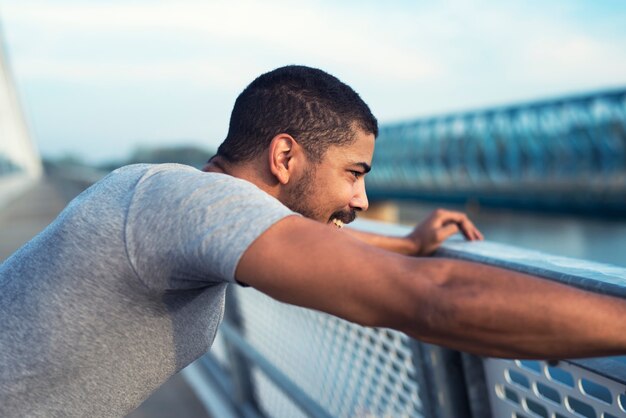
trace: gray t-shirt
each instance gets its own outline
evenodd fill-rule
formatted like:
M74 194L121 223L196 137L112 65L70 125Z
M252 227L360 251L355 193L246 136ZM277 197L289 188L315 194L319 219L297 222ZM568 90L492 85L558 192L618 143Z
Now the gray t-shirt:
M269 227L292 212L275 199L248 182L223 174L205 173L179 164L128 166L115 171L76 198L49 227L23 247L0 266L0 417L88 417L125 416L173 374L206 352L211 345L223 314L225 287L232 282L239 259L251 243Z

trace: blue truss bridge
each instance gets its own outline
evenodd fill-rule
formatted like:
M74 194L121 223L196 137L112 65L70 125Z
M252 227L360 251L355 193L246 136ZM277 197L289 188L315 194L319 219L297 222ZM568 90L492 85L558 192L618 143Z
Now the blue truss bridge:
M374 169L368 177L367 184L370 200L408 199L450 202L472 202L484 205L514 207L626 217L626 88L474 111L425 118L382 126L374 159Z

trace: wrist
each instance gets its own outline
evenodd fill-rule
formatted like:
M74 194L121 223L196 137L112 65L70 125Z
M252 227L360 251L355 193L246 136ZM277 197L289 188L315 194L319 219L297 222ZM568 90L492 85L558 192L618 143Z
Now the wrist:
M420 255L420 246L416 239L410 236L400 238L401 242L401 248L400 252L405 255L412 256L416 256Z

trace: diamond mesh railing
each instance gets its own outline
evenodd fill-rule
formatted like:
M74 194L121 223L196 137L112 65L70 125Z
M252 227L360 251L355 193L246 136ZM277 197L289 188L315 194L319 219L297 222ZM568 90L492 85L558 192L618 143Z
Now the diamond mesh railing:
M337 417L372 416L398 416L419 418L423 416L409 338L399 332L362 327L329 315L276 302L263 294L251 289L236 289L236 295L239 300L246 338L263 356L282 370L288 377L331 415ZM297 417L306 415L296 413L291 402L260 373L254 373L254 382L258 390L261 409L269 416Z
M189 382L215 416L274 417L423 417L476 418L480 417L545 418L581 417L588 418L609 418L626 417L626 358L603 358L553 363L482 358L419 342L395 331L362 327L326 314L281 303L249 288L230 287L225 318L211 352L183 371ZM469 243L451 241L445 245L436 255L476 261L532 274L589 290L626 298L626 269L618 267L559 257L489 242ZM403 231L402 227L360 221L356 224L361 229L388 234Z

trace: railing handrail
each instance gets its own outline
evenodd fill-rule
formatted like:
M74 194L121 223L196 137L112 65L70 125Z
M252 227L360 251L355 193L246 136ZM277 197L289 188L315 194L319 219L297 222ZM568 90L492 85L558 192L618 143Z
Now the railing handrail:
M467 242L454 238L444 243L435 254L436 257L456 258L501 267L506 269L530 274L593 292L606 294L617 297L626 298L626 268L614 265L555 255L533 250L490 241ZM360 219L354 222L354 226L365 231L387 234L403 235L411 231L411 227Z

